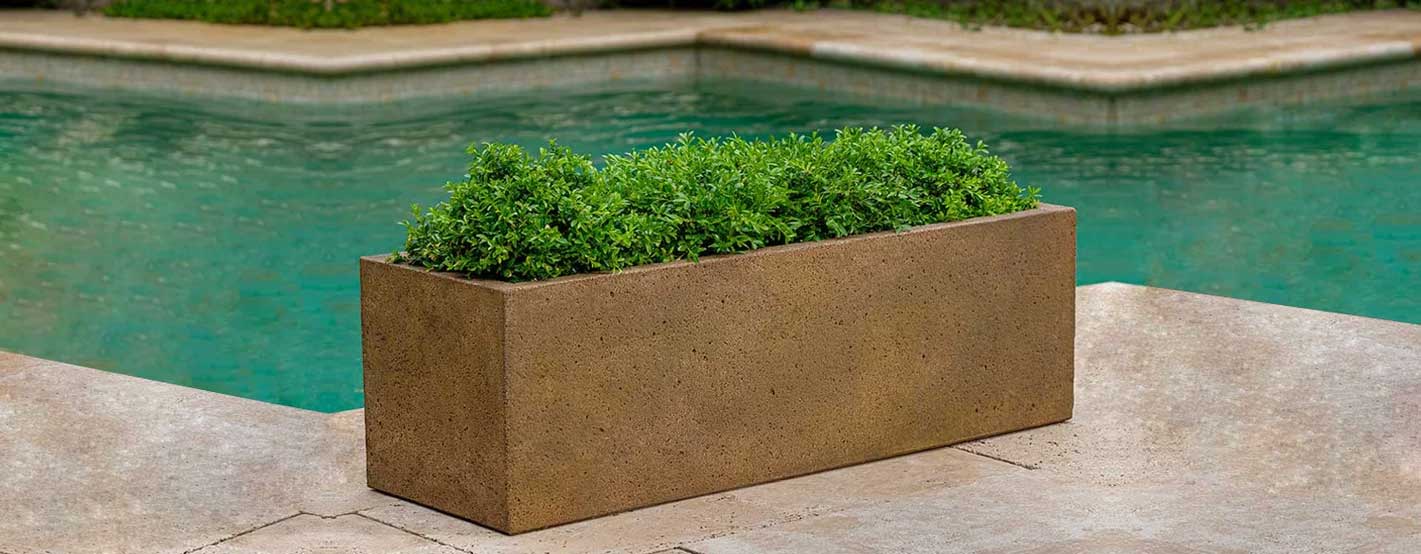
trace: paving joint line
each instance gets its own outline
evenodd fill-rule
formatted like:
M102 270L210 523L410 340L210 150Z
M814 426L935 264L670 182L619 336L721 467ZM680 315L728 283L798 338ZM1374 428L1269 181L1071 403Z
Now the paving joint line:
M752 532L809 519L821 517L863 507L889 503L896 499L890 498L869 500L863 502L851 503L835 507L812 507L768 520L763 522L706 534L692 540L696 542L700 542L747 532ZM702 554L684 546L673 543L654 546L660 549L670 548L687 551L693 554Z
M696 543L747 532L752 532L809 519L816 518L865 507L892 503L900 498L884 498L855 503L851 503L838 507L815 509L811 508L757 524L732 529L721 532L714 532L698 538L694 539ZM967 453L979 456L1025 469L1029 471L1040 469L1038 467L968 450L951 444L949 448L957 449ZM675 545L673 550L680 550L693 554L703 554L685 546ZM945 483L933 483L927 488L937 488Z
M260 530L300 516L304 513L299 511L295 513L281 518L237 533L218 540L217 541L184 551L183 554L191 554L200 550L226 542L231 540Z
M474 552L439 540L435 538L395 524L380 520L357 511L353 515L372 521L421 538L466 554L475 554Z
M960 451L1011 465L1029 470L1037 470L1041 467L1004 458L968 449L957 445L950 446Z
M308 515L317 517L323 519L335 519L350 515L355 515L362 510L359 509L335 514L329 516L317 513L310 512L302 510L298 515ZM366 509L373 509L371 508L363 508Z

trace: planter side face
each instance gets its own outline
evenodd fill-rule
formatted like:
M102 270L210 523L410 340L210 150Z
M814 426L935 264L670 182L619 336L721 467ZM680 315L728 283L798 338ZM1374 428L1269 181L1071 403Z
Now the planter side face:
M519 532L639 507L867 461L1065 420L1072 416L1073 390L1075 219L1072 209L1047 206L1027 212L847 240L796 245L707 260L505 289L504 338L509 512L504 532ZM453 425L480 425L470 416Z
M507 527L507 475L502 339L504 298L499 292L405 266L386 263L382 258L363 258L360 263L362 344L366 412L368 486L499 528Z

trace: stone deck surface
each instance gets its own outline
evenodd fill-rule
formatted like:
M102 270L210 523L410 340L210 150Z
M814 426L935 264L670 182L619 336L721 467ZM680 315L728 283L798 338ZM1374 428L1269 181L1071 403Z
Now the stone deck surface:
M857 11L823 10L808 12L765 10L738 14L646 11L600 11L530 20L472 21L444 25L308 31L286 28L215 25L194 22L110 19L99 16L76 17L65 11L0 11L0 48L189 62L318 74L341 74L391 69L639 49L709 45L794 54L811 58L1050 85L1100 92L1117 92L1421 57L1421 12L1404 10L1355 13L1281 22L1256 31L1230 28L1119 37L1059 34L998 28L968 30L955 23Z
M361 411L320 414L11 354L0 354L0 553L269 553L306 552L412 553L617 552L631 553L918 552L1421 552L1421 326L1121 284L1103 284L1078 288L1076 418L1065 423L510 537L364 488Z

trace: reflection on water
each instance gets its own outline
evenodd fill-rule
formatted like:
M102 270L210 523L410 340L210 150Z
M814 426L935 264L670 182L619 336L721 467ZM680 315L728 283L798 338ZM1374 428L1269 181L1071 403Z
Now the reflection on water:
M1160 129L1109 132L1068 128L976 111L848 103L784 90L725 84L586 92L575 94L336 110L219 103L203 106L171 100L98 93L0 92L0 348L263 400L326 411L357 407L361 404L356 257L391 251L402 242L401 220L413 202L427 204L441 197L441 184L462 174L467 143L498 140L535 147L551 136L583 152L607 153L666 142L688 128L704 135L762 134L901 122L962 127L1011 161L1021 182L1042 187L1047 201L1079 209L1079 278L1082 283L1115 280L1421 323L1421 98L1244 115Z

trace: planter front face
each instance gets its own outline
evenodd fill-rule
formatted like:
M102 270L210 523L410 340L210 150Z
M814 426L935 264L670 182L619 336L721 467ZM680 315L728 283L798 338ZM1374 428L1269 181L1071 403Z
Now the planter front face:
M1072 410L1074 311L1074 211L1045 205L1026 212L845 239L780 247L702 261L635 268L618 274L582 276L524 284L462 280L372 258L362 259L362 297L370 486L510 532L518 532L1065 420Z

